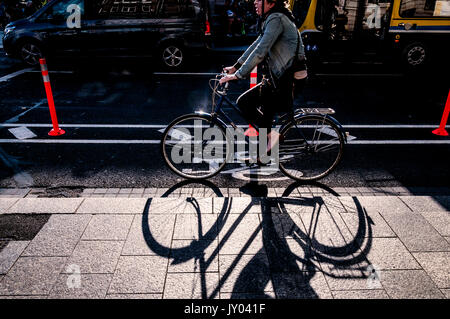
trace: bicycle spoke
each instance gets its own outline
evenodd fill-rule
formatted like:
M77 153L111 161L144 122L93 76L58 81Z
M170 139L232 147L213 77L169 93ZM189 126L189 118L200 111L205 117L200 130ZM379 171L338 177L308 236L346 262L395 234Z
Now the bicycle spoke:
M296 120L296 123L291 123L283 132L284 140L280 145L280 169L293 178L300 180L314 180L322 177L329 173L337 164L341 156L343 140L341 135L336 126L324 116L318 115L307 115Z
M224 130L208 119L197 115L189 115L181 117L170 124L166 130L162 139L161 147L163 148L163 155L166 162L171 169L178 174L184 177L193 179L206 178L212 176L222 169L225 164L227 152L226 134Z

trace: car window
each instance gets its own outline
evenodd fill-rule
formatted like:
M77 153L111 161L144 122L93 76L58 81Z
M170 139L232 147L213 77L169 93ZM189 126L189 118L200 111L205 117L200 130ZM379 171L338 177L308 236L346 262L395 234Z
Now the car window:
M94 1L94 7L93 12L95 18L100 19L117 19L128 18L132 19L145 18L151 18L155 16L158 0L104 0L102 1Z
M61 21L65 21L72 15L77 11L79 11L81 17L85 16L84 15L84 0L63 0L57 2L53 5L48 8L39 18L39 20L48 20Z
M403 17L440 17L450 17L450 0L402 0L400 8L400 16Z

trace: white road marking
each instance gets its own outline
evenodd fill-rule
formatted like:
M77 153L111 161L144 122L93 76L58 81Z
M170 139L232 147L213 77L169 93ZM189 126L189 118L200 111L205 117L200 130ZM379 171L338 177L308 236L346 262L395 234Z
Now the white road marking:
M0 127L3 126L8 126L10 125L5 123L13 123L17 122L20 118L22 116L36 108L37 108L43 104L47 100L42 100L39 102L35 103L32 107L25 111L9 119L0 125ZM16 123L18 124L10 124L15 127L18 126L29 126L25 124Z
M62 140L54 139L38 139L28 140L6 139L0 139L0 143L24 143L47 144L159 144L161 140L103 140L97 139L90 140L84 139L60 139Z
M76 128L130 128L157 129L166 128L168 125L158 124L61 124L60 122L59 127ZM343 128L354 128L377 129L385 129L389 128L396 129L411 129L415 128L422 129L435 128L439 127L439 123L433 125L428 124L406 125L398 125L394 124L390 125L364 124L355 124L343 125ZM9 127L23 126L32 127L52 127L52 124L40 123L4 123L0 125L0 126ZM237 125L238 127L247 128L249 125ZM39 102L39 106L40 105L46 100ZM445 127L450 129L450 124ZM160 130L161 133L165 130Z
M49 71L49 74L72 74L76 72L73 71ZM41 73L41 71L35 70L33 70L28 72L32 73Z
M9 80L15 77L25 73L29 72L33 70L32 68L28 68L26 69L20 70L5 76L1 77L0 78L0 82L4 82Z
M195 73L183 72L185 73L177 72L179 73L173 72L155 72L152 74L157 75L173 75L190 76L215 76L219 73Z
M86 139L39 139L28 140L6 139L0 139L0 143L32 143L39 144L37 143L46 144L159 144L161 140L116 140L94 139L90 140ZM450 140L358 140L352 140L346 144L373 145L415 145L413 144L422 145L426 145L430 144L437 145L445 145L450 144Z
M16 138L21 140L25 139L32 138L36 137L36 134L35 134L25 126L20 126L22 127L18 127L9 129L9 130Z
M338 137L337 133L333 130L327 127L324 127L317 130L327 135L329 135L333 137L338 138ZM348 135L347 138L348 141L356 139L356 137L351 135Z

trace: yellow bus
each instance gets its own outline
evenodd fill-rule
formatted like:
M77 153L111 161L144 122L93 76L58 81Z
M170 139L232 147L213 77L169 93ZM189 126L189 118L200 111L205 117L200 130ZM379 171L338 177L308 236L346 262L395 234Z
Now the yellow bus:
M450 29L450 0L289 0L291 8L298 21L307 53L315 62L324 63L339 63L346 62L361 63L384 63L389 60L400 61L405 66L412 69L417 69L425 66L429 62L438 60L449 65Z

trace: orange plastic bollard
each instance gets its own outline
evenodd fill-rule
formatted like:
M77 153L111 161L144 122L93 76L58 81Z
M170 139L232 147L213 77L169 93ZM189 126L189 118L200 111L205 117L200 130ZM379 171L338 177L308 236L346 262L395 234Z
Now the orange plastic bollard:
M254 88L252 87L256 86L257 82L257 66L255 66L255 68L251 71L250 78L250 88Z
M257 66L255 66L255 68L251 71L250 78L250 88L253 88L257 83ZM250 125L249 124L249 128L245 131L244 135L249 136L257 136L259 135L258 131Z
M45 59L40 59L40 65L43 79L47 98L51 117L53 128L48 134L48 135L53 136L57 136L65 134L65 131L59 128L53 97L49 79L48 70Z
M450 91L447 99L445 108L443 114L440 124L439 128L436 129L432 131L432 133L441 136L448 136L449 134L446 130L445 128L448 118L450 111Z
M254 136L259 136L259 132L253 127L249 124L249 128L245 131L244 135L251 137Z

